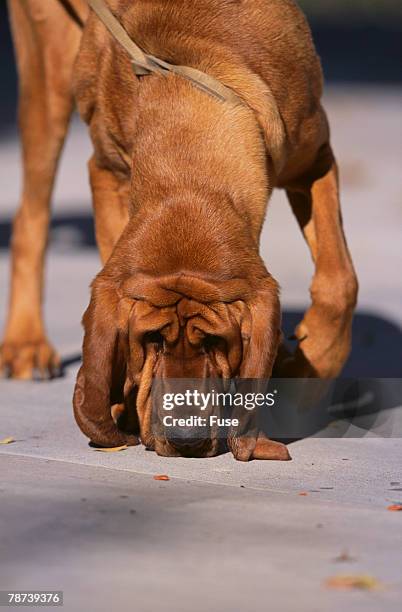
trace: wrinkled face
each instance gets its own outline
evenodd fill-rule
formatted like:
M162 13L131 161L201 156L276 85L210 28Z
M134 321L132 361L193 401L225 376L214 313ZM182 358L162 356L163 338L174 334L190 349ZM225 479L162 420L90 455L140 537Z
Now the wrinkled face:
M164 456L182 456L205 457L215 455L222 449L222 441L211 428L184 427L176 424L165 425L161 419L160 396L152 396L153 381L159 381L159 391L170 393L175 391L174 382L178 379L196 379L265 378L270 376L279 341L279 308L276 284L269 278L264 291L242 298L237 287L218 288L195 281L170 284L152 281L142 286L138 280L124 289L125 295L116 299L117 333L113 336L109 325L110 345L108 356L99 354L99 339L94 339L94 332L100 329L99 319L103 316L90 307L85 316L84 362L77 386L83 389L75 399L76 417L81 429L93 439L97 420L105 430L106 413L110 413L110 406L114 404L114 416L119 427L129 433L134 433L135 422L142 444ZM100 403L99 388L103 388L106 405L102 411L92 398L97 394ZM110 445L124 440L118 436L109 422ZM106 359L110 360L102 385L98 379ZM188 407L184 403L181 407L182 417L186 416ZM85 414L90 415L91 427L87 426ZM96 389L88 387L89 380L96 385ZM106 433L102 438L94 441L103 444ZM107 345L102 342L103 352Z
M241 362L245 338L246 321L243 321L243 338L240 320L248 315L242 303L225 304L221 303L205 304L186 298L180 298L175 305L159 308L144 302L138 302L134 307L130 322L130 358L134 368L138 366L139 360L144 360L144 367L136 380L139 390L137 397L136 408L143 426L142 435L144 443L162 455L210 456L218 453L220 445L218 439L208 427L182 427L172 418L191 416L192 412L185 403L172 414L169 425L165 425L160 404L163 395L176 392L175 381L183 379L197 380L210 378L219 379L228 379L238 373ZM151 391L152 381L156 378L160 381L157 397ZM203 415L209 423L209 409L205 409Z

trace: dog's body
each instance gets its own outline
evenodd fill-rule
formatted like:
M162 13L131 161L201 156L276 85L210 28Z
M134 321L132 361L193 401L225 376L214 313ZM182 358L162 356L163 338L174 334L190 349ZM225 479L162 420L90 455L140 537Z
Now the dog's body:
M47 226L47 208L56 162L72 106L72 82L81 115L89 125L95 152L89 164L98 244L105 267L93 284L91 303L85 316L84 363L78 378L75 399L76 419L85 433L99 444L135 443L137 437L119 430L110 416L110 404L124 405L133 388L137 387L137 411L142 442L164 455L174 453L168 440L155 440L150 429L149 384L155 374L169 378L213 376L255 378L269 377L278 352L280 319L277 287L257 253L268 198L274 186L286 189L294 212L304 232L317 269L312 286L312 304L296 333L301 342L294 357L280 352L278 374L288 376L337 376L348 354L357 286L341 223L335 161L330 147L328 125L321 105L322 81L321 70L304 17L291 0L109 1L109 5L134 41L146 52L177 65L192 66L220 80L245 102L240 107L216 100L177 75L135 77L127 54L93 13L86 22L80 52L73 71L80 35L78 22L87 20L86 2L69 0L69 14L62 0L52 0L54 11L43 11L40 0L10 0L22 86L21 117L26 165L24 199L16 221L13 243L13 285L10 317L3 348L3 360L15 377L29 377L35 364L50 371L56 359L44 336L40 307L41 269ZM262 438L244 446L231 440L231 448L236 458L286 458L283 448ZM31 123L37 115L53 129L34 143ZM66 53L58 58L62 30L71 42ZM36 245L27 241L29 221L38 229ZM27 37L42 60L27 57ZM35 78L49 83L49 69L51 82L44 94ZM34 76L26 64L40 62ZM57 61L64 63L60 72L53 74ZM38 148L47 154L38 163ZM31 88L30 105L23 96ZM213 444L203 454L215 454ZM210 337L220 339L211 349ZM49 103L40 105L45 94Z

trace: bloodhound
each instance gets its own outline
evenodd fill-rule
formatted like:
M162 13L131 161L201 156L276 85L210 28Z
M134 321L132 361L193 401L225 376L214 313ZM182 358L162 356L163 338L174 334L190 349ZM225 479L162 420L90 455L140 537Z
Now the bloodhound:
M12 276L9 318L1 351L2 367L14 378L31 378L34 367L51 376L59 359L47 340L42 317L43 264L48 230L50 200L57 164L75 101L89 128L94 150L88 167L93 196L96 237L104 267L92 283L91 300L84 316L83 363L78 375L74 398L75 417L82 431L96 444L110 446L141 443L163 455L181 455L181 449L152 435L150 390L154 377L199 379L204 377L257 379L270 377L274 366L277 377L337 377L350 351L352 318L357 296L357 281L342 229L336 162L330 146L328 122L321 104L322 72L306 20L292 0L107 0L107 5L125 31L152 65L194 68L233 96L213 96L174 70L135 70L127 50L84 0L8 0L20 78L20 120L24 168L22 203L15 219L12 241ZM294 355L288 354L281 344L279 288L259 256L259 239L269 198L274 188L284 188L315 262L315 272L311 288L312 303L295 333L299 341ZM229 447L236 459L288 459L287 448L258 434L253 440L230 439ZM216 455L218 445L212 441L198 455Z

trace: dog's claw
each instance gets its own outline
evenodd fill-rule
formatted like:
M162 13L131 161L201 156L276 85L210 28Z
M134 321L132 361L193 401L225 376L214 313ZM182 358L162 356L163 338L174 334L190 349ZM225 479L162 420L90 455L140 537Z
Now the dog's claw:
M38 342L27 342L23 343L5 342L0 347L0 370L2 374L10 378L21 380L31 380L35 378L35 372L39 372L39 377L43 380L56 377L60 374L61 364L60 358L48 341L45 339Z

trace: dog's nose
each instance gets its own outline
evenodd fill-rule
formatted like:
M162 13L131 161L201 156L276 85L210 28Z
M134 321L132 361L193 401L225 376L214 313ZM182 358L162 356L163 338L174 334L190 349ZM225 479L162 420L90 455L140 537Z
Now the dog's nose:
M168 442L178 450L194 448L198 447L204 444L208 437L206 430L202 427L170 427L166 434Z

